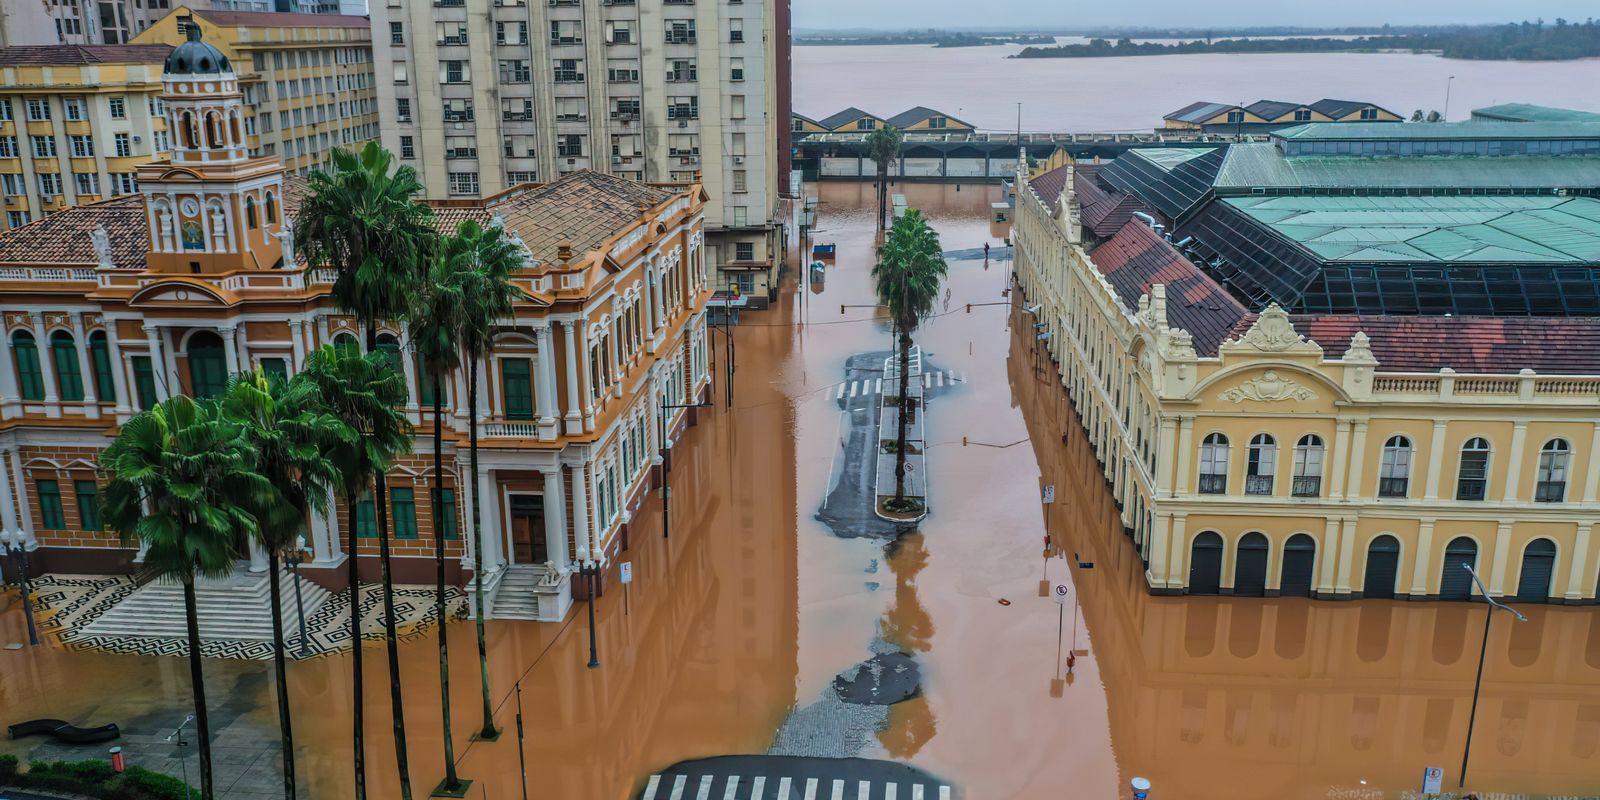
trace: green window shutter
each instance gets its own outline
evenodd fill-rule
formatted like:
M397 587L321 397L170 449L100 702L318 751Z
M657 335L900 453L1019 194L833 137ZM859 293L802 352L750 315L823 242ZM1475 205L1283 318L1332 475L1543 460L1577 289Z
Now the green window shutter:
M97 484L92 480L75 480L74 486L80 519L80 529L91 531L100 530L101 526L98 519Z
M191 388L194 397L203 399L217 397L225 390L228 370L225 364L224 348L214 335L206 335L203 340L198 333L188 346L188 360Z
M59 486L56 480L50 479L38 479L36 483L40 507L41 523L43 528L51 530L61 530L65 529L64 515Z
M368 497L359 501L356 508L356 528L357 536L361 538L376 538L376 520L375 511L372 499Z
M133 356L131 360L140 409L148 410L157 404L155 382L151 358L147 356Z
M361 349L356 337L346 332L335 337L333 343L336 350L341 356L345 356L360 355Z
M393 336L382 336L377 341L376 351L381 353L392 369L398 372L403 370L399 343Z
M440 504L437 508L437 531L441 533L446 540L454 540L459 539L459 533L457 525L457 514L455 494L453 489L439 489Z
M19 391L24 400L39 401L44 399L43 379L37 344L32 334L25 331L18 331L13 337L13 353L18 375Z
M419 402L424 409L431 409L434 401L433 378L428 375L420 359L417 364L417 371L420 397ZM439 379L442 391L441 396L441 407L448 407L450 401L449 396L449 375L441 375Z
M417 539L417 524L413 490L408 488L396 488L391 490L391 505L395 538L400 539Z
M507 419L518 420L532 420L534 416L534 409L529 359L503 359L502 364L502 387Z
M71 336L63 332L58 332L51 337L51 348L57 380L60 400L70 402L78 402L84 400L84 384L75 344Z
M99 401L116 401L116 396L114 379L106 335L102 331L91 335L89 340L91 361Z
M285 359L274 357L265 357L260 359L260 366L263 372L273 380L280 383L287 381L288 377L287 363Z

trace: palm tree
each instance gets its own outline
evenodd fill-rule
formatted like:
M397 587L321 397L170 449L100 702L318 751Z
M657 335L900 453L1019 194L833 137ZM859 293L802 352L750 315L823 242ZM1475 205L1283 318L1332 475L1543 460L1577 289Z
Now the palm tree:
M326 513L328 487L338 478L333 463L326 454L330 448L355 439L353 431L326 411L314 386L305 381L273 381L259 367L254 373L241 373L232 380L220 404L229 421L242 425L245 439L256 455L256 469L276 489L282 500L264 513L258 524L258 538L269 560L269 585L274 641L274 661L283 755L285 797L291 800L296 794L294 752L288 693L279 565L281 556L294 550L305 529L309 513Z
M910 511L905 496L906 441L909 406L909 372L912 337L922 320L932 313L939 295L940 284L947 270L938 235L918 210L912 209L893 223L872 274L878 299L888 310L898 338L900 411L898 415L896 487L895 497L884 506L890 511Z
M410 324L411 340L432 393L433 443L433 484L431 496L436 569L436 615L438 619L438 642L444 754L446 777L435 793L457 795L464 792L466 784L457 776L451 730L451 713L445 583L445 539L439 523L444 518L442 436L442 401L444 383L461 365L459 333L464 322L461 285L453 263L442 258L434 261L422 290L421 298Z
M137 541L146 548L144 566L159 578L182 583L187 626L187 642L200 762L200 789L203 800L214 798L210 727L205 692L195 586L196 577L224 577L232 572L238 538L259 535L258 513L277 504L277 492L268 480L255 472L255 458L241 425L225 418L215 404L178 395L129 420L102 456L102 466L113 475L102 496L102 512L108 526L117 531L124 548Z
M523 255L519 247L496 226L486 228L467 220L444 244L444 258L461 292L462 325L459 329L459 343L468 358L468 405L472 517L472 550L479 560L474 571L474 588L477 643L481 676L483 724L478 738L492 739L499 735L494 725L490 692L484 617L483 559L480 491L478 463L477 404L478 371L481 360L491 349L498 322L511 314L515 301L525 295L510 281L511 274L523 266Z
M294 379L308 384L333 415L355 434L331 447L327 453L339 476L336 487L342 494L349 522L346 546L351 614L350 627L352 644L354 712L354 760L356 799L365 799L364 684L361 641L360 581L357 563L359 497L373 485L374 477L385 472L395 455L411 447L411 426L398 408L406 396L405 380L381 353L358 354L346 353L326 344L309 356L303 369ZM391 682L391 693L398 694L400 685Z
M330 169L313 171L295 232L296 247L312 265L331 265L338 273L331 292L338 306L356 316L364 328L367 352L376 351L378 322L404 318L427 259L438 237L432 225L433 210L416 202L423 189L414 169L405 165L391 171L394 156L376 141L369 141L359 154L336 148L331 154ZM402 799L411 800L411 791L400 677L384 472L373 475L373 499L379 542L384 614L396 752Z
M869 156L877 165L877 196L878 200L877 227L881 232L886 226L887 195L889 166L899 155L904 136L902 131L888 123L874 129L865 139Z

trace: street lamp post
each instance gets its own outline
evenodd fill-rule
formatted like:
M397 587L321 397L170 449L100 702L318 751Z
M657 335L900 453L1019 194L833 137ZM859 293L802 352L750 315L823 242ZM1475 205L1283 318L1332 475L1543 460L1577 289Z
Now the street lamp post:
M37 647L39 643L31 597L30 570L26 534L20 530L0 530L0 549L8 550L19 558L20 566L20 576L19 583L30 645Z
M309 554L307 550L305 537L301 535L296 538L295 549L285 556L285 561L290 568L293 576L299 631L299 645L298 658L307 658L312 654L310 648L303 605L301 581L298 571L298 567L307 560Z
M1482 642L1480 649L1480 658L1475 680L1473 695L1458 787L1464 787L1475 717L1480 693L1490 626L1495 610L1502 610L1512 614L1517 621L1526 622L1527 618L1516 610L1490 597L1488 591L1471 564L1463 564L1480 593L1488 605Z
M661 414L658 421L660 435L658 441L659 446L658 454L662 459L663 539L669 538L670 528L670 488L668 484L668 477L670 473L670 466L666 459L666 440L667 436L666 421L669 410L676 409L699 408L714 407L714 403L698 403L694 404L661 404Z
M1456 76L1450 75L1447 79L1447 85L1443 112L1440 121L1443 122L1448 122L1448 116L1452 87Z
M595 601L597 593L597 586L600 573L600 562L593 560L584 560L580 565L580 574L587 578L588 594L587 602L588 610L589 634L589 646L590 656L587 666L592 669L600 666L597 651L597 640L595 610Z

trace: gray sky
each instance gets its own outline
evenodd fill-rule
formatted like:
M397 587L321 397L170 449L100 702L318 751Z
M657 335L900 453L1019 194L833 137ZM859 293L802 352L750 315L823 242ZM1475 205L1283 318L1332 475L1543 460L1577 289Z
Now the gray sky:
M1013 26L1017 27L1110 25L1184 27L1263 25L1339 25L1497 23L1526 19L1563 17L1576 21L1600 14L1600 4L1590 0L1309 0L1145 0L1137 3L1085 2L1081 0L791 0L796 28L843 28L862 27L900 30L908 28Z

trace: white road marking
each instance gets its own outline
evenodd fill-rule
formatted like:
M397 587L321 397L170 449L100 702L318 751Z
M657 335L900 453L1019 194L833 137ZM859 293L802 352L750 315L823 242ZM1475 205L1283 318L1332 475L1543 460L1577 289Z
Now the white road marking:
M939 372L934 374L935 380L935 385L942 388L945 384L945 372Z
M860 780L858 786L857 800L869 800L871 789L871 785L869 781L865 780Z
M897 783L893 782L886 783L884 800L896 800L897 792Z
M777 796L775 800L790 800L790 795L791 777L785 776L780 778L778 785Z
M850 385L849 398L853 399L857 396L858 382L852 381Z
M752 792L749 800L762 800L764 792L765 776L755 776L752 781ZM780 796L779 800L787 800Z
M835 400L842 399L846 388L846 384L842 382L838 385Z
M713 776L709 775L703 775L701 780L697 796L697 800L709 800L710 791L713 780Z
M804 800L815 800L818 782L816 778L808 778L804 795Z
M882 393L882 379L880 378L876 380L874 393Z
M729 777L722 800L735 800L736 791L740 781L740 777L736 775Z
M918 783L913 785L911 795L912 800L924 800L924 788L922 784Z
M679 774L676 778L670 800L681 800L688 776Z
M949 786L940 786L939 790L940 800L950 800L951 796L951 790Z
M932 375L923 374L922 379L924 384L924 388L929 388L932 384Z
M844 800L844 793L845 781L842 779L834 779L832 782L832 800Z
M658 774L651 776L643 796L643 800L654 800L662 777Z

